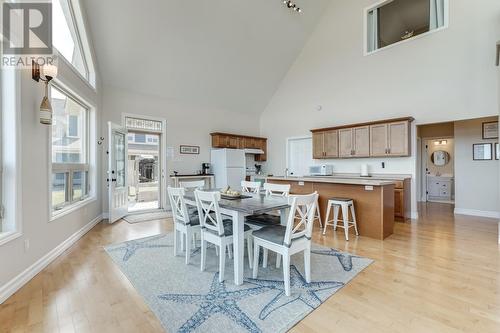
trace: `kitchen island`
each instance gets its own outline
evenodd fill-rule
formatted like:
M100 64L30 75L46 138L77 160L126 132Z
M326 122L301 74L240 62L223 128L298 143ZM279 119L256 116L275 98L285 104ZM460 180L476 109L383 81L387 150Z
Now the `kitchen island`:
M349 178L327 177L268 177L266 182L278 184L291 184L291 194L309 194L317 191L319 195L319 204L322 220L325 221L327 204L329 199L333 197L346 197L354 200L358 227L360 236L382 240L393 234L394 224L394 190L396 182L391 180L384 180ZM328 233L333 231L329 226Z

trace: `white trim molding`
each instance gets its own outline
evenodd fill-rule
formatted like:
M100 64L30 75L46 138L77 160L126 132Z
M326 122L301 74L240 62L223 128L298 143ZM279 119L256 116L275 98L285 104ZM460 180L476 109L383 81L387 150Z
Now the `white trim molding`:
M18 275L4 285L0 287L0 305L4 302L33 278L58 257L66 251L103 219L101 214L99 215L56 247Z
M500 212L494 211L485 211L472 209L460 208L455 208L454 210L454 214L457 215L465 215L481 217L492 218L496 218L496 219L500 218Z

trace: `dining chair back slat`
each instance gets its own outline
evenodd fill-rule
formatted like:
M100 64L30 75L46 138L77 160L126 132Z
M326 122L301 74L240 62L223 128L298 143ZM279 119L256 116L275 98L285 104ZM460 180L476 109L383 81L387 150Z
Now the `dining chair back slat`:
M264 188L266 192L266 196L276 196L287 197L290 193L291 185L287 184L280 184L264 183Z
M168 187L168 194L172 211L174 222L178 223L189 224L190 222L188 210L184 198L185 192L185 188L178 188Z
M241 181L242 192L247 193L253 193L257 194L260 193L261 183L259 182Z
M290 246L294 239L298 239L304 237L310 240L312 235L312 231L314 219L315 219L316 207L318 196L317 192L307 195L293 195L289 196L289 202L291 206L287 222L287 227L284 240L285 246Z
M201 180L197 181L189 181L179 182L180 187L184 188L185 189L203 189L205 186L205 182L204 180Z
M210 192L198 190L195 190L195 195L200 222L201 227L210 230L214 231L220 236L224 236L224 227L222 217L220 211L219 202L221 198L220 192Z

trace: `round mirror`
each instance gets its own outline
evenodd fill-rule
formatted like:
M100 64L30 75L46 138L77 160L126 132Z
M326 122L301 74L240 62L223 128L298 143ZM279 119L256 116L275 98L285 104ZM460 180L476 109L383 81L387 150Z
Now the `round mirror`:
M450 160L450 155L448 152L444 151L436 151L431 155L431 159L432 163L436 166L444 166L448 164Z

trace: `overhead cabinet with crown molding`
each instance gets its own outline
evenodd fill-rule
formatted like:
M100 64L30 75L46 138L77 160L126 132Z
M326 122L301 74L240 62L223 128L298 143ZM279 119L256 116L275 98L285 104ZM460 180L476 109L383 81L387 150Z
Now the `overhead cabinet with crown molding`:
M381 157L402 157L411 155L410 145L411 123L414 119L410 117L402 118L336 127L312 130L313 136L313 159L354 158Z
M244 149L255 149L262 150L264 153L255 155L255 162L265 162L267 159L267 138L256 137L239 135L235 134L221 133L217 132L210 134L212 138L212 148Z

